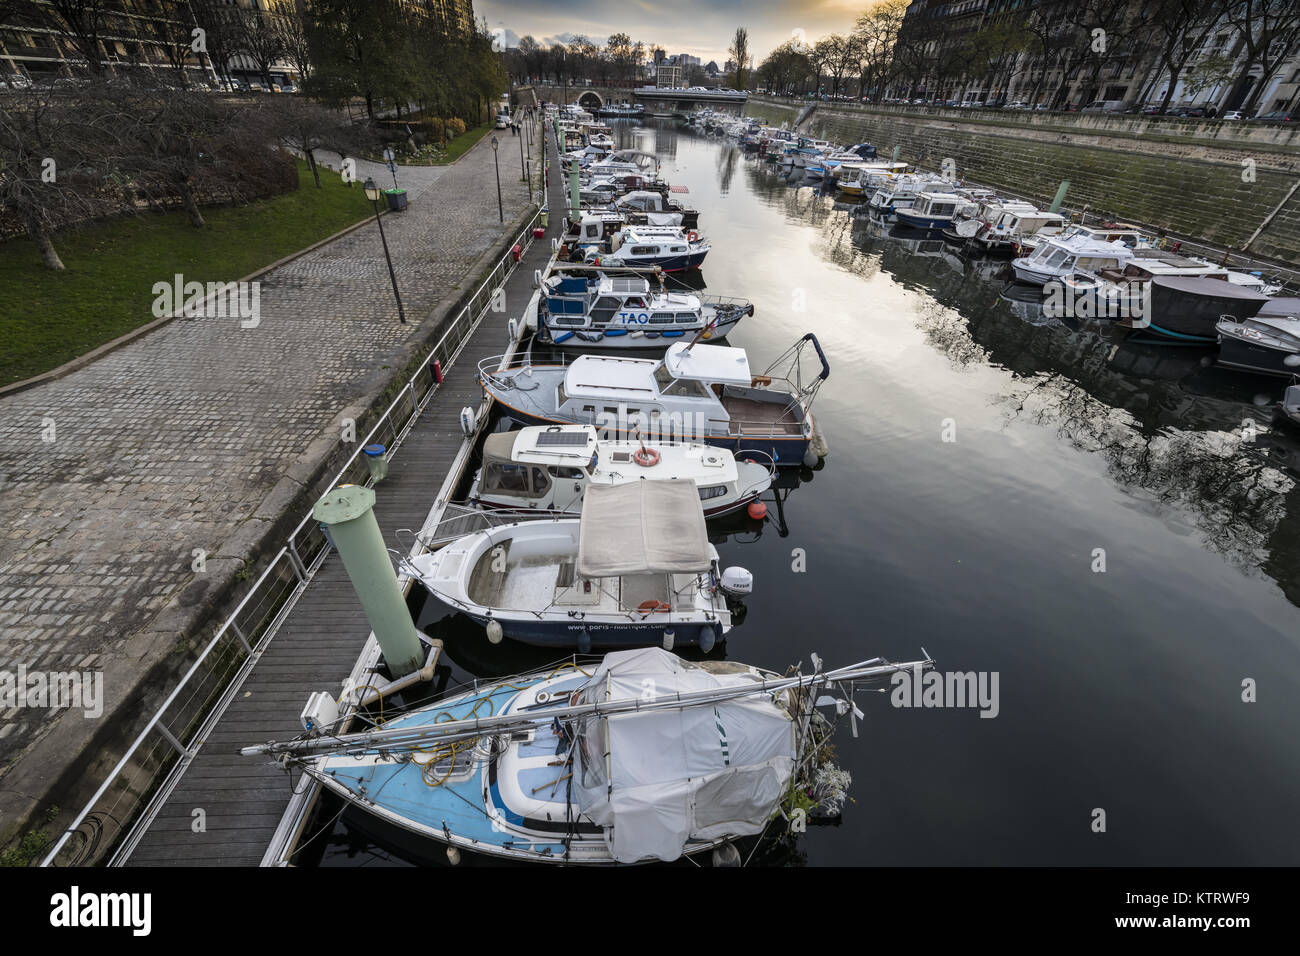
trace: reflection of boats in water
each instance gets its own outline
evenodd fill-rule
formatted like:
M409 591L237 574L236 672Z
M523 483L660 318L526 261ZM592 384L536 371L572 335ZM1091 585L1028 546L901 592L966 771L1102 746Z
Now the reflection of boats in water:
M787 503L792 492L801 485L811 482L825 464L824 458L815 468L779 469L770 489L759 498L764 507L762 517L756 517L752 511L740 511L708 520L708 537L712 544L756 542L766 530L771 529L780 538L789 537L790 530L787 520ZM733 607L733 623L740 623Z

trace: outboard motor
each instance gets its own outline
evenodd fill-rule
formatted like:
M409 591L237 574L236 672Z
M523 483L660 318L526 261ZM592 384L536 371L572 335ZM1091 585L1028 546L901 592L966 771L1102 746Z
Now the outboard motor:
M732 566L725 569L722 574L720 583L722 588L730 595L737 597L742 597L751 593L753 585L753 575L747 569L737 566Z

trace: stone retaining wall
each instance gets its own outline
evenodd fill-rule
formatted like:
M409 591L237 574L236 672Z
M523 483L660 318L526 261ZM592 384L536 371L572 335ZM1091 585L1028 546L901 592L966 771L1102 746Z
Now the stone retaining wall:
M961 179L1031 197L1046 206L1062 180L1070 180L1066 204L1072 208L1137 223L1179 237L1239 250L1300 180L1300 150L1224 138L1210 140L1137 138L1132 127L1121 132L1106 129L1103 123L1146 118L1100 117L1097 123L1066 131L1030 114L1001 116L982 110L979 119L859 107L820 104L803 128L811 135L842 143L873 142L885 157L898 145L901 159L936 171L951 158ZM1300 190L1296 190L1250 247L1251 254L1291 265L1300 264ZM795 122L797 105L752 97L745 113L777 125ZM1254 181L1242 179L1249 171Z

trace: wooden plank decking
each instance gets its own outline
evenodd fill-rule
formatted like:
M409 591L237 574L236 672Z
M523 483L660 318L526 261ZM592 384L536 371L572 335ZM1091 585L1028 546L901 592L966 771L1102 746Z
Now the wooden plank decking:
M340 560L332 553L323 563L213 729L200 743L197 755L156 810L122 863L139 866L258 866L290 800L292 784L287 774L266 759L239 756L237 748L272 739L288 739L300 733L298 717L311 691L339 691L367 642L369 627ZM376 517L389 545L397 528L420 529L463 441L459 415L462 406L477 407L481 400L476 363L507 350L505 317L488 313L469 339L410 433L394 452L388 476L377 489ZM509 314L517 314L532 295L533 270L545 267L563 206L563 183L557 163L552 171L550 209L558 211L545 239L535 240L505 285ZM205 815L205 832L193 832L192 823L199 808Z

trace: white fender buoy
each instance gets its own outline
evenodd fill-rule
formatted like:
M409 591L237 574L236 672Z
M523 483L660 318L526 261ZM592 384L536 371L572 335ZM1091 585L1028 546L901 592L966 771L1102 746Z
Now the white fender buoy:
M448 846L446 853L449 863L453 866L459 865L461 861L461 855L459 849L453 846Z
M534 283L535 287L540 289L542 285L542 273L540 269L534 270Z
M803 457L803 464L809 468L814 468L820 460L816 453L810 448L809 448Z
M495 619L487 621L486 631L489 642L493 644L500 644L503 638L503 630L502 625Z
M551 238L551 246L553 253L558 252L559 248L559 238Z
M586 654L591 652L592 643L590 633L585 627L580 634L578 640L578 648L581 653Z
M671 628L664 629L663 638L663 648L668 651L672 651L673 649L675 638L675 631Z
M507 323L508 335L511 342L517 341L519 337L519 330L518 323L515 318L510 318Z
M476 429L476 413L473 408L466 406L461 409L460 416L460 423L463 434L467 437L472 436Z

